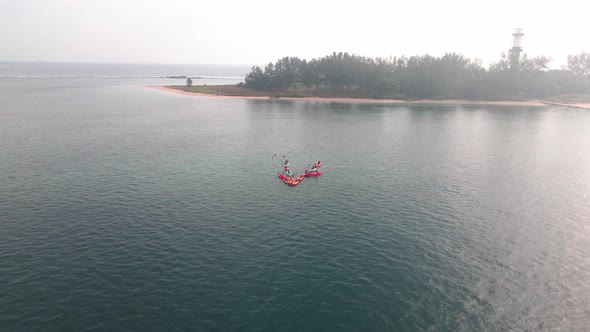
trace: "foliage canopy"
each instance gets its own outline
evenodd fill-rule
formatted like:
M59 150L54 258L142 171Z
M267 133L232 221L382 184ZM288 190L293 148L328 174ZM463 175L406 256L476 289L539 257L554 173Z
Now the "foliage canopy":
M333 96L416 99L424 98L441 99L481 99L486 100L540 98L553 95L590 92L590 53L584 53L568 57L568 67L562 70L549 70L550 58L543 56L530 58L525 54L521 55L519 70L510 69L510 60L506 54L502 54L498 62L492 63L488 68L484 68L480 60L473 60L457 53L448 53L439 57L428 55L406 57L374 58L341 52L335 52L324 57L313 59L309 61L295 57L284 57L261 68L255 65L245 78L244 87L258 91L279 92L291 89L304 89L309 93L319 96Z

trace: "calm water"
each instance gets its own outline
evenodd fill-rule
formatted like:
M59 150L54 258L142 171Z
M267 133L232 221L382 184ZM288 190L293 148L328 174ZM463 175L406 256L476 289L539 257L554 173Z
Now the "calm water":
M125 77L146 78L174 76L229 77L237 78L244 77L250 70L251 66L243 65L214 65L144 64L119 64L115 63L107 64L67 63L29 62L0 62L0 77L9 78L15 77L42 78L63 78L116 77L120 78Z
M264 101L181 96L136 86L163 82L156 79L49 79L0 78L0 329L8 331L145 331L168 330L221 331L453 331L558 330L590 330L590 112L574 109L442 106L418 107L279 101ZM317 159L322 159L324 176L305 180L297 187L287 187L277 179L272 153L286 154L296 174Z

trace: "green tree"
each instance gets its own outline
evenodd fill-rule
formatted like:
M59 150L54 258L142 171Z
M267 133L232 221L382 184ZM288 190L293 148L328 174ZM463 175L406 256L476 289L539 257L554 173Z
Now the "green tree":
M321 80L321 74L319 68L319 63L317 59L310 60L312 61L302 63L300 81L306 88L308 92L312 86L316 85L316 93L319 87Z
M483 68L479 60L472 60L458 53L447 53L440 58L426 54L408 57L382 58L373 58L342 52L334 53L308 61L293 57L284 57L268 64L263 70L259 67L252 67L252 71L245 78L245 88L264 91L281 92L304 85L308 92L315 86L315 95L383 98L387 97L400 98L456 98L479 99L518 99L528 97L543 97L557 94L578 93L587 93L590 89L590 54L586 53L568 57L568 70L548 70L551 58L543 56L530 58L524 53L519 60L519 70L510 70L510 58L503 52L499 61L491 64L488 69Z
M273 89L283 91L287 89L293 85L297 82L301 80L301 75L303 67L303 61L296 57L283 57L277 61L274 65L272 73L272 77Z
M245 82L244 87L255 90L262 91L266 89L268 85L268 78L259 66L253 66L251 72L247 74L245 78Z
M530 59L528 58L527 54L523 54L520 59L520 68L522 72L530 71L528 72L537 71L545 71L549 68L549 63L553 60L549 57L544 56L540 56Z
M191 87L193 84L193 82L191 78L189 76L186 81L186 85L187 87Z
M590 77L590 53L586 52L583 52L577 55L569 55L567 59L567 68L576 76L586 77Z

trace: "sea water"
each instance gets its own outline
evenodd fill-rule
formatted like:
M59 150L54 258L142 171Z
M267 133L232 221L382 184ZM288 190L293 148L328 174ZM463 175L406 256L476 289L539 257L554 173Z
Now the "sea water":
M5 331L66 330L149 331L153 330L250 331L579 330L590 329L590 119L590 112L575 109L474 106L404 106L296 101L230 99L179 95L142 87L155 84L183 84L182 80L146 76L100 78L51 75L23 78L6 75L0 79L0 327ZM306 179L296 187L285 186L276 176L285 157L296 175L321 159L323 176ZM213 75L204 84L214 84L224 75ZM240 79L226 78L223 82L236 83Z

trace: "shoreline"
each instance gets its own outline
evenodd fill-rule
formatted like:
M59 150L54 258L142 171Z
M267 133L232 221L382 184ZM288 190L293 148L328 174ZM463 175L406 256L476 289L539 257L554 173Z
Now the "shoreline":
M159 85L157 86L144 86L142 87L182 95L216 98L237 99L275 100L293 100L323 102L358 103L383 104L404 105L483 105L506 106L523 106L548 107L548 105L537 100L523 101L492 101L451 99L447 100L432 100L428 99L407 101L395 99L381 99L359 98L329 97L330 98L318 97L281 97L259 96L232 96L216 94L211 94L192 92L188 92Z

